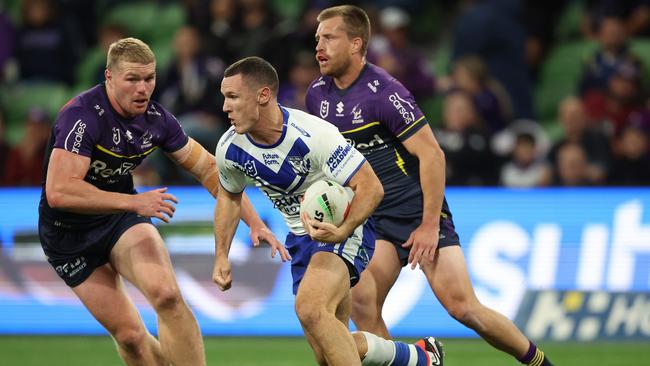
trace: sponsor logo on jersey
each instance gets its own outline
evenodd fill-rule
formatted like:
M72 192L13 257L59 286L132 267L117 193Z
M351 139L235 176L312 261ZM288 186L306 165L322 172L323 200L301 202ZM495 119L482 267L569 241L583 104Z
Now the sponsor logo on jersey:
M353 118L352 120L352 124L355 124L364 123L364 119L362 117L362 110L359 106L359 104L358 104L354 106L351 112Z
M79 154L79 149L83 140L84 135L87 125L79 119L80 120L76 121L72 128L66 137L64 144L65 149L77 154ZM68 142L70 141L72 145L71 148L68 148Z
M408 124L414 121L415 119L413 112L409 112L404 106L404 104L408 105L412 111L414 108L412 104L405 100L400 97L397 92L395 92L389 96L389 100L397 111L401 114L405 124Z
M359 142L356 141L348 138L346 140L351 145L357 149L362 152L365 150L375 147L385 147L385 142L378 134L374 134L372 139L368 142L367 143Z
M317 86L325 85L326 83L321 76L318 81L312 85L312 88L319 87Z
M120 143L121 139L120 135L120 131L118 127L113 127L112 130L113 134L112 136L112 140L115 145L117 145Z
M293 170L297 175L302 176L306 176L311 170L311 161L307 158L300 156L288 156L287 161L291 166Z
M352 147L349 143L344 146L339 145L336 149L328 159L327 164L330 169L330 172L334 172L339 165L346 157L352 149Z
M133 136L131 132L132 131L126 130L126 137L128 142L132 143L133 141Z
M377 91L377 87L379 86L379 81L375 79L375 80L371 81L373 82L368 82L367 85L370 90L374 93L378 92Z
M136 165L131 162L122 162L118 168L113 169L109 168L107 163L100 160L95 160L90 164L89 171L103 178L108 178L117 175L122 175L122 176L130 174L133 169Z
M146 149L152 146L152 144L151 139L152 141L153 136L149 130L147 130L141 137L141 147L142 149Z
M284 196L280 197L270 198L273 204L274 208L276 208L288 215L294 215L299 213L300 205L300 201L301 195L292 195L290 196Z
M339 101L336 106L336 116L340 117L343 116L344 107L344 103L341 101Z
M273 165L279 165L279 155L275 153L263 153L262 156L264 164L268 166Z
M299 126L292 122L291 125L293 127L297 130L303 135L306 137L311 137L311 135L309 133Z
M325 118L328 116L329 112L329 101L325 100L322 100L320 105L320 109L319 113L321 117L321 118Z
M104 109L102 109L97 103L94 107L95 110L98 111L98 116L101 117L104 113Z

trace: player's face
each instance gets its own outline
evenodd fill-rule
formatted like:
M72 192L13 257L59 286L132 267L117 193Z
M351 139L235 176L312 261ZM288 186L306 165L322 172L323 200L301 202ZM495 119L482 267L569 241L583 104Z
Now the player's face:
M221 85L221 92L224 97L223 111L228 114L229 122L235 127L235 131L239 134L247 133L254 127L259 119L259 110L257 100L257 93L248 86L240 73L235 75L223 78Z
M351 63L352 47L352 39L349 38L346 32L342 17L337 16L320 22L316 32L316 59L318 62L321 74L336 77L342 75Z
M128 62L121 62L112 70L106 70L105 73L107 90L112 107L123 117L133 117L137 115L145 113L152 94L155 87L155 63L144 64Z

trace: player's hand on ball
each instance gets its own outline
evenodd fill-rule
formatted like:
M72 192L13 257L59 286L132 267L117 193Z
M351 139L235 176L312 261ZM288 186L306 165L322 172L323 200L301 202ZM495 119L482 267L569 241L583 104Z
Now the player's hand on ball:
M345 240L350 235L340 228L328 223L326 223L311 219L306 213L301 213L301 219L307 233L313 240L326 243L339 243Z
M223 292L231 288L232 282L231 266L229 261L227 258L225 259L218 258L215 262L212 279L219 287Z
M135 207L134 211L139 215L147 217L154 217L168 223L173 216L175 210L175 206L178 202L177 198L172 194L166 193L167 189L168 188L164 187L141 193L134 196Z
M268 227L263 223L260 225L252 225L250 229L250 237L254 246L257 247L259 246L260 242L264 242L271 246L271 257L275 258L277 252L279 252L282 262L290 261L291 257L285 247L279 241Z

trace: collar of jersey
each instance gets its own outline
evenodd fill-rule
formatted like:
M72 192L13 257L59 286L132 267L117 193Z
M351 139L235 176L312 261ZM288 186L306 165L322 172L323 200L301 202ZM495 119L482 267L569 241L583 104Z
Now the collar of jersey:
M366 62L356 79L350 84L347 88L343 89L338 88L335 83L333 78L331 78L331 85L338 95L342 97L343 96L348 93L348 91L352 89L352 88L362 77L365 73L366 71L369 67L369 62Z
M278 103L278 107L279 106L283 115L283 120L282 133L279 139L275 143L268 145L256 143L249 135L248 133L245 134L248 140L255 146L261 148L268 149L276 147L282 143L286 135L289 113L285 108Z

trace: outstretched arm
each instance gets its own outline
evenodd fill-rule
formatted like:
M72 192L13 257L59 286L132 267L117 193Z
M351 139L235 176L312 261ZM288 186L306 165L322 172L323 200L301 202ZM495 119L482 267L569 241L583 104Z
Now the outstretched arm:
M242 194L231 194L224 189L220 189L215 206L214 218L215 252L215 261L213 273L213 280L223 292L231 287L232 280L230 263L228 259L228 255L237 226L240 219Z
M412 264L412 268L421 261L433 261L439 238L440 218L444 196L445 182L445 156L428 125L422 128L402 143L406 149L419 160L420 178L420 183L423 194L423 215L421 224L410 236L404 246L412 246L409 256L408 262Z

